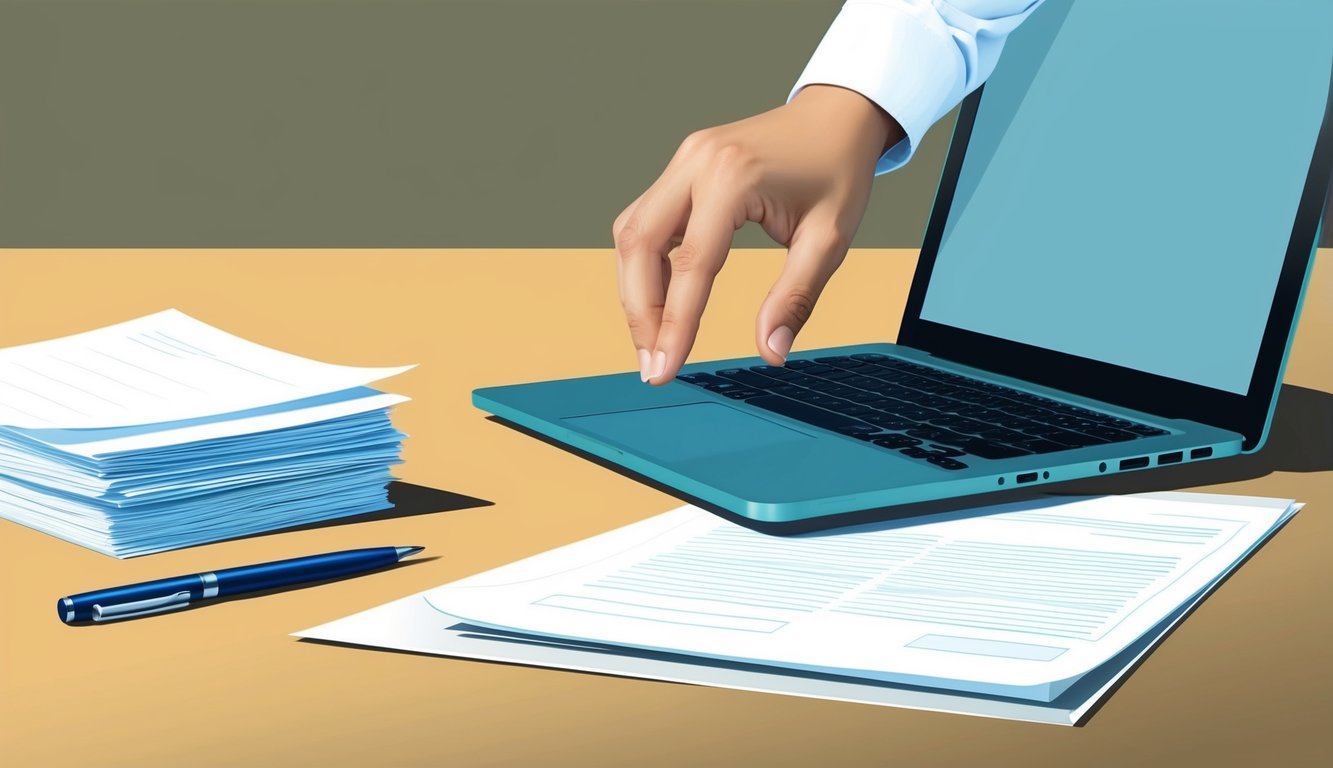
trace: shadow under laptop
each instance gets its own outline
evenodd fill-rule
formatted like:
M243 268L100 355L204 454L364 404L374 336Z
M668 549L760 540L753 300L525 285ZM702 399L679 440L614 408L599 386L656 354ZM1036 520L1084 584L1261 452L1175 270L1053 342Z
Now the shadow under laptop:
M778 524L762 523L746 518L589 453L551 439L525 427L496 416L486 418L554 446L753 530L776 535L804 534L893 521L905 521L915 517L967 511L991 505L1024 502L1036 504L1057 504L1062 496L1126 494L1174 490L1253 479L1275 472L1316 472L1333 470L1333 394L1286 384L1281 388L1267 444L1254 454L1153 469L954 498L850 512Z

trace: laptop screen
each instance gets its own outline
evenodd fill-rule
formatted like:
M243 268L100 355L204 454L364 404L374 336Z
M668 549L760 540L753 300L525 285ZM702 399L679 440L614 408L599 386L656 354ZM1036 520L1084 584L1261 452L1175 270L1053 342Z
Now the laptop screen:
M1009 40L977 110L919 317L924 320L1241 395L1250 384L1324 112L1333 52L1333 3L1285 2L1048 1Z

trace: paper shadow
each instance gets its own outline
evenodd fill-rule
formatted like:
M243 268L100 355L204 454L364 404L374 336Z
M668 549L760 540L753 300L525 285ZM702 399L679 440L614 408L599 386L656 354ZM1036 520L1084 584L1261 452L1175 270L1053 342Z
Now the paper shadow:
M264 533L260 535L297 532L328 527L354 524L489 506L495 502L447 491L394 480L388 486L388 499L391 506L383 510L314 522Z
M1182 489L1252 479L1276 472L1316 472L1333 470L1333 394L1285 384L1281 389L1268 441L1263 449L1254 454L1148 470L897 506L862 510L784 523L763 523L746 518L643 475L499 417L489 415L488 419L509 427L751 529L774 535L794 535L963 510L997 504L1033 500L1050 500L1052 496L1125 494Z
M492 506L494 502L461 494L393 480L387 487L390 506L382 510L339 517L234 536L229 536L188 545L178 549L188 549L229 541L235 541L340 526L481 507ZM135 554L130 557L147 556Z

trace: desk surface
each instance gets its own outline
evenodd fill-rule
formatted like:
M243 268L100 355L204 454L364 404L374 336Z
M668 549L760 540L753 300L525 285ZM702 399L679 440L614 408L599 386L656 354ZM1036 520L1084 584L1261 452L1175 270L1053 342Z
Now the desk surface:
M1082 729L1064 728L306 643L286 634L670 509L679 503L667 495L487 420L469 406L469 390L478 386L630 369L636 365L615 297L613 258L608 251L366 251L0 251L0 347L76 332L173 306L250 339L318 359L359 365L422 364L387 386L414 398L393 416L409 437L399 475L409 483L448 492L413 501L403 513L120 561L0 521L0 750L6 764L261 765L764 765L1310 765L1333 755L1333 663L1328 650L1333 600L1333 394L1333 256L1324 251L1317 263L1269 447L1257 455L1108 479L1083 487L1108 492L1180 488L1298 498L1309 506L1184 623ZM424 544L435 558L347 581L117 625L71 628L57 622L52 603L59 595L143 579L345 548ZM851 254L798 343L805 348L893 337L914 264L912 251L862 251ZM753 312L780 268L780 252L737 252L719 280L695 359L751 354Z

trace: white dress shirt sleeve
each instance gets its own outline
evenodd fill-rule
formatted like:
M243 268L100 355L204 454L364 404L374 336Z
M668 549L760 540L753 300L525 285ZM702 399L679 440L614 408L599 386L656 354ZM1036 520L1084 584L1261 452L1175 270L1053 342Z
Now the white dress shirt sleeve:
M791 97L808 84L830 84L854 90L875 102L901 125L907 137L886 151L875 166L877 175L893 170L908 162L927 129L980 85L991 74L1009 33L1018 26L1043 0L847 0L791 92Z

